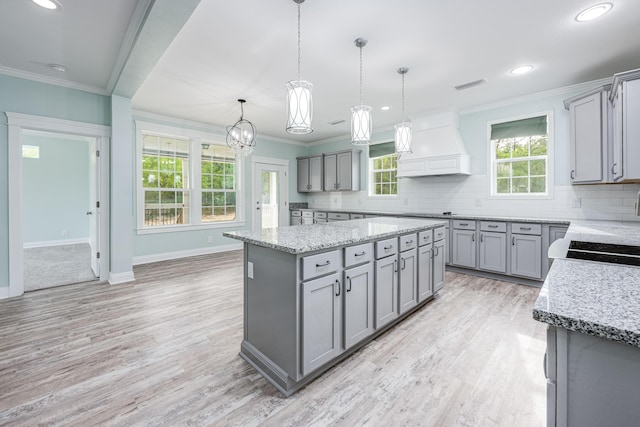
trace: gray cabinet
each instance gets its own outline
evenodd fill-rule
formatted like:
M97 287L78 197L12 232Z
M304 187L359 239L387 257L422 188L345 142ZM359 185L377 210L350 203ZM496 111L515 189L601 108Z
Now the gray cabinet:
M507 238L506 233L500 232L494 232L480 231L479 269L501 273L506 273L506 263L507 255L506 251L507 245Z
M444 287L445 279L445 252L446 248L444 239L434 242L433 247L433 262L432 266L433 270L433 292L436 293Z
M640 179L640 134L640 123L637 119L640 115L640 68L632 71L615 74L612 86L610 99L612 104L613 118L612 122L613 130L611 145L612 149L611 171L614 182Z
M369 262L363 265L345 270L344 275L344 346L345 350L370 335L374 331L373 318L374 285L373 272L373 264Z
M398 309L400 314L404 313L417 305L418 300L417 289L417 251L415 247L411 249L401 252L399 258L399 297L398 295L399 304Z
M541 261L542 243L540 235L516 234L512 231L511 240L511 274L536 279L541 279L542 275L541 271L542 267Z
M418 300L420 303L433 295L433 270L432 266L433 262L433 244L429 243L419 247L417 257L417 280Z
M572 184L606 182L608 178L607 171L607 151L609 124L609 92L610 84L593 90L565 101L565 105L569 109L570 115L570 179Z
M347 150L339 152L323 154L324 185L323 186L324 191L359 191L360 175L360 158L361 150Z
M452 234L452 255L451 264L458 266L470 268L476 268L476 234L475 230L462 230L454 228Z
M375 328L378 329L398 317L397 309L398 305L398 265L397 252L392 255L376 260L375 265Z
M302 375L306 375L341 354L342 298L342 286L339 273L334 273L324 277L306 282L302 284L302 307L301 311L302 317Z
M301 157L297 157L297 192L318 192L322 191L323 178L323 160L322 155L315 155L317 156Z

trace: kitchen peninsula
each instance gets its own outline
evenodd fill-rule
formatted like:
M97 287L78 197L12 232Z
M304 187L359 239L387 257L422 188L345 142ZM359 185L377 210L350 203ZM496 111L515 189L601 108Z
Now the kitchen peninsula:
M254 232L228 232L223 235L244 241L244 334L240 355L280 391L287 396L304 386L335 364L430 301L444 285L445 221L401 218L371 218L345 221L339 223L281 227Z

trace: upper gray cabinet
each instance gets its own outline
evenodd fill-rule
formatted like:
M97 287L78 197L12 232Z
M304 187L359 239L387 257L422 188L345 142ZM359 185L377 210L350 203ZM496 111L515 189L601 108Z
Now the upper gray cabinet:
M318 192L322 191L323 163L322 155L314 155L316 156L302 157L297 157L297 192Z
M572 184L585 183L599 183L607 181L607 146L609 127L609 103L608 99L610 84L593 90L565 101L565 106L569 109L570 115L570 179Z
M323 155L324 173L324 191L359 191L360 173L360 158L361 150L352 149L333 153L327 153Z
M613 113L613 118L612 122L613 132L611 144L612 149L611 172L613 182L634 181L640 179L640 130L640 92L640 69L630 71L616 74L615 73L610 96Z

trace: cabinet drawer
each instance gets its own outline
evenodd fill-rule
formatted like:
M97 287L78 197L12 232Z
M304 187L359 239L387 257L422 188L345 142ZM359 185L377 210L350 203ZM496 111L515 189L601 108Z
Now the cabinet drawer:
M315 255L303 257L301 261L302 263L302 281L304 281L323 275L338 271L340 267L340 251L337 250L332 251Z
M504 232L506 232L506 223L504 222L482 221L480 223L480 230L483 231Z
M400 236L400 241L399 248L401 252L404 251L418 247L417 246L417 235L418 234L415 233L411 234Z
M364 214L350 214L350 219L362 219L364 218Z
M453 220L453 227L454 229L475 230L476 226L476 221L474 220Z
M344 250L345 259L344 266L345 268L366 262L370 262L373 258L373 243L368 243L359 245L347 247Z
M314 212L313 215L314 218L323 219L327 219L327 212Z
M331 220L349 220L349 214L347 213L341 213L329 212L328 215L328 219Z
M418 237L418 244L419 246L423 246L432 243L433 237L433 230L425 230L427 231L423 231L419 232Z
M375 242L375 250L376 260L390 255L397 254L398 250L398 238L392 238L384 240Z
M291 212L291 216L294 217L301 217L302 213L300 210L292 210Z
M313 222L315 224L326 223L329 221L326 219L318 218L314 217Z
M312 211L310 211L304 210L306 211L302 211L302 215L300 215L304 218L313 218L313 216L314 216Z
M438 227L440 228L436 228L433 232L434 236L433 240L436 241L442 240L445 239L446 235L446 231L445 227Z
M541 224L523 223L511 223L511 232L515 234L524 234L537 235L541 235Z

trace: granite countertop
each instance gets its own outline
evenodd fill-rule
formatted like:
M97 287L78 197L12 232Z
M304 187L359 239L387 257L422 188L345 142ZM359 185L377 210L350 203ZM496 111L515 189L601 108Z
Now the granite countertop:
M297 208L291 208L289 210L301 210L323 212L345 213L352 214L380 215L389 217L398 216L424 218L452 219L473 220L501 221L512 222L535 223L569 225L571 221L562 219L536 218L508 217L484 215L462 214L449 214L421 212L400 212L378 211L349 210L339 209L298 208Z
M640 347L640 268L571 259L555 259L533 308L533 318L537 320L551 325ZM640 246L640 223L608 221L573 221L564 239L600 243L622 244Z
M310 252L363 242L445 226L445 222L436 220L393 218L371 218L330 223L288 226L268 229L256 232L242 231L225 232L224 236L232 238L256 245L271 248L276 250L293 254L298 254Z

